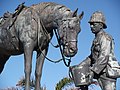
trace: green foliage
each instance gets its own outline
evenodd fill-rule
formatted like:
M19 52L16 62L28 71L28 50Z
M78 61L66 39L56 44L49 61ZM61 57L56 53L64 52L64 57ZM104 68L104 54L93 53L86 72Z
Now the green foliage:
M63 90L61 89L68 85L72 84L72 82L73 82L70 78L66 77L62 79L56 84L55 90Z
M62 79L56 84L55 90L81 90L80 87L75 87L73 81L74 80L69 79L71 78L66 77ZM98 85L98 82L97 81L93 81L89 87L88 90L95 90L95 89L94 85Z

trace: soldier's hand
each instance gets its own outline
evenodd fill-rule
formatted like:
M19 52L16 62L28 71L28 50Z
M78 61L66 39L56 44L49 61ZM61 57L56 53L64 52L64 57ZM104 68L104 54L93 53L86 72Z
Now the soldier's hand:
M94 73L90 68L89 79L89 80L90 85L93 81Z

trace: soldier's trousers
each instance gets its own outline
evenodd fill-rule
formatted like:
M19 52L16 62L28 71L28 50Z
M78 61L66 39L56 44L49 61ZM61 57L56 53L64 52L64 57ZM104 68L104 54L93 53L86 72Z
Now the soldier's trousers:
M102 90L116 90L116 79L112 79L107 77L105 72L104 74L100 75L101 76L97 78L99 84Z
M102 90L116 90L116 79L111 78L107 77L105 72L102 72L100 75L96 74L95 73L93 79L97 79L100 86ZM80 65L87 64L88 66L88 63L91 67L91 60L88 56L85 60L80 63ZM83 88L83 90L84 90L84 89ZM85 88L85 90L86 90L86 89Z

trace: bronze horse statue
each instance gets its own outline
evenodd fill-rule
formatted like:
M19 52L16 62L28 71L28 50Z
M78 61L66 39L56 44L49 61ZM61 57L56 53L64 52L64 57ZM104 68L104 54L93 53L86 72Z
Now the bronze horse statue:
M41 3L28 7L24 7L13 22L14 22L14 24L10 24L9 28L7 30L2 28L1 29L2 24L0 27L0 73L2 72L5 64L11 55L19 55L24 53L24 62L25 82L25 90L30 90L30 77L32 65L32 57L33 51L36 51L37 53L36 63L35 76L35 90L40 90L40 82L42 71L42 69L45 57L44 55L46 55L48 50L49 44L50 41L54 33L52 31L56 29L57 32L59 37L59 41L63 48L62 49L63 54L67 57L73 57L77 52L77 41L78 33L81 31L80 26L80 20L81 20L83 16L83 12L79 15L77 15L77 10L73 11L63 5L58 4L51 2L43 2L45 3Z

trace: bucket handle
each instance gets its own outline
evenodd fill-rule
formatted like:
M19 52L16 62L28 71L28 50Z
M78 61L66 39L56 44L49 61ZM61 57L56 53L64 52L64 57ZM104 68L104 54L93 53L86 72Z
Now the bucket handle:
M72 67L69 67L69 76L71 80L75 80L74 79L72 71Z

